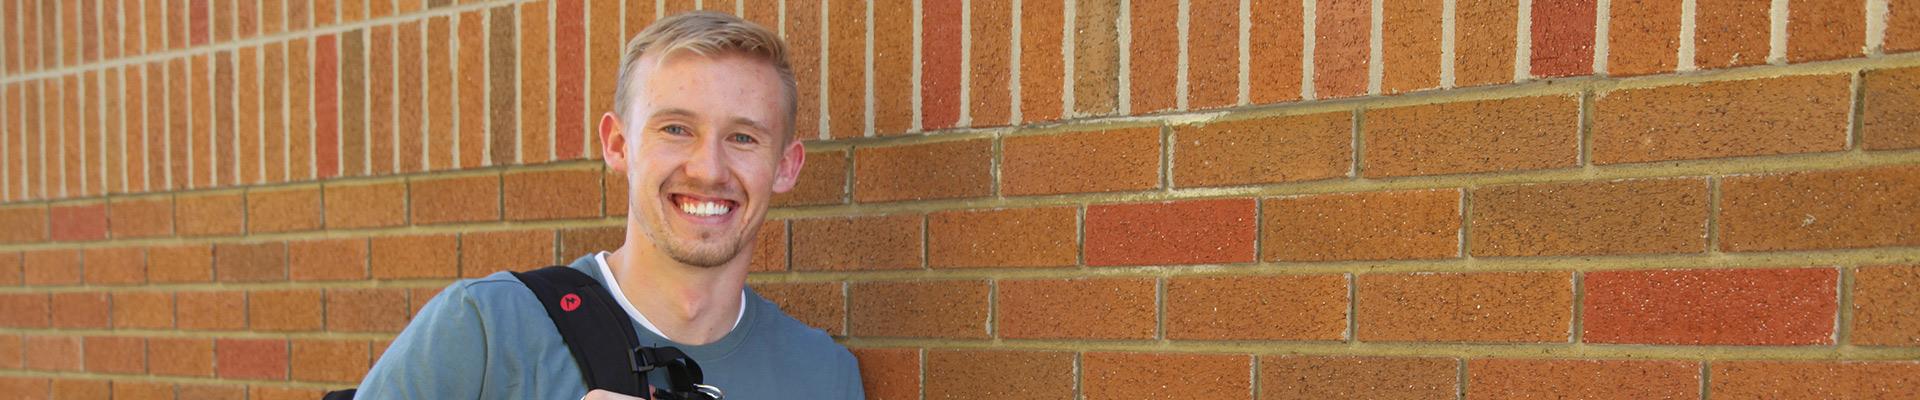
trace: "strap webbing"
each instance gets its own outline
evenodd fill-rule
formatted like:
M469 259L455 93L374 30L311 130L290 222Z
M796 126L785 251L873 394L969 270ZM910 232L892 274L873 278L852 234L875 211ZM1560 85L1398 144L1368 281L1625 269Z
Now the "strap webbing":
M565 266L552 266L546 268L513 274L527 286L541 302L577 362L589 389L600 389L642 398L650 398L643 384L644 376L635 370L630 349L636 349L638 340L631 321L601 283L582 272Z

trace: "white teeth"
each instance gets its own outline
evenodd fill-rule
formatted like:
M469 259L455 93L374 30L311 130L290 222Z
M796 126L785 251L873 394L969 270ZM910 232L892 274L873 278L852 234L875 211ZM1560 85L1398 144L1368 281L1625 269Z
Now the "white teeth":
M713 216L725 214L730 211L730 207L721 203L715 202L691 202L689 203L681 203L680 206L683 212L698 216Z

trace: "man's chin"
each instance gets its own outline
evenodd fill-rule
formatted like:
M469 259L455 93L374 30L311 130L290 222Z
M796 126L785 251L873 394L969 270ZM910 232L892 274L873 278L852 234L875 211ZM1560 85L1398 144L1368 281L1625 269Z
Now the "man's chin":
M708 244L690 245L682 244L669 246L666 252L669 257L682 264L703 268L712 268L721 266L732 260L737 254L738 245L729 250L726 246L715 244Z

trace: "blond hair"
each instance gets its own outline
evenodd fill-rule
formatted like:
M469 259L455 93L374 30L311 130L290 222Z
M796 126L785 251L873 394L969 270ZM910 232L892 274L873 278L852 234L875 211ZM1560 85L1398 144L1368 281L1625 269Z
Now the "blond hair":
M704 11L697 11L671 16L657 21L638 34L626 44L617 81L614 104L616 117L625 120L624 114L632 102L632 80L637 69L638 60L650 52L658 52L661 56L656 58L656 64L675 52L686 51L709 57L729 53L746 55L768 63L774 67L782 82L786 104L785 121L787 137L792 135L797 103L797 89L784 42L774 33L761 26L728 14Z

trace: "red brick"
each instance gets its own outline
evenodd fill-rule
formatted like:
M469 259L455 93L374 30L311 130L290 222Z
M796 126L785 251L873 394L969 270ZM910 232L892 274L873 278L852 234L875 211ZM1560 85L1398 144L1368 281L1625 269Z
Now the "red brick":
M1854 344L1888 346L1920 346L1920 266L1871 266L1859 268L1853 275L1851 294L1852 306L1851 331L1848 342Z
M408 295L410 298L410 311L404 315L409 316L419 314L423 307L440 293L445 288L439 287L428 287L426 288L417 288L408 290ZM375 348L380 351L384 351L384 345Z
M1700 69L1710 69L1765 64L1769 55L1770 37L1770 3L1745 0L1697 0L1695 44L1697 49L1695 63Z
M1152 278L1117 278L1109 279L1032 280L1007 280L998 282L995 323L1000 338L1042 339L1152 339L1156 333L1157 317L1157 285Z
M1720 361L1711 363L1711 381L1708 389L1713 399L1764 399L1791 398L1848 400L1913 398L1920 395L1920 363L1904 361Z
M1863 56L1865 45L1865 28L1866 12L1864 3L1814 0L1790 0L1788 5L1787 57L1791 62L1801 62L1837 59Z
M1253 262L1256 230L1255 209L1257 204L1251 199L1210 199L1171 202L1093 205L1087 208L1085 220L1085 263L1096 266L1235 263Z
M502 165L515 164L520 151L516 146L518 109L517 96L519 76L516 72L514 10L512 6L491 7L487 16L490 21L488 59L488 82L490 86L489 119L490 124L487 135L488 161L489 165Z
M935 268L997 267L1046 267L1069 266L1077 264L1079 253L1077 209L1068 207L948 211L929 215L927 224L928 264Z
M425 67L426 103L427 136L423 145L426 153L424 170L444 170L456 168L457 161L454 157L456 112L456 103L460 101L454 94L455 85L454 62L451 56L455 41L452 35L450 18L445 16L427 18L425 40L426 44Z
M52 240L59 241L85 241L106 239L108 230L108 223L106 207L106 203L93 203L84 205L74 205L50 207L51 231Z
M0 286L17 286L22 284L23 278L23 269L24 258L22 254L18 252L0 252Z
M82 265L82 253L78 250L32 250L23 253L22 282L27 285L44 285L48 286L59 285L77 285L83 282Z
M15 335L5 335L0 337L0 368L15 369L23 369L24 355L25 350L23 340L23 336Z
M395 288L342 289L327 289L326 298L326 318L328 330L338 332L397 332L405 327L412 313L407 301L408 295L407 289Z
M1091 400L1157 398L1252 399L1253 359L1246 355L1185 354L1169 353L1088 353L1082 356L1085 370L1083 378L1085 398Z
M177 394L179 398L188 399L213 400L246 400L246 394L245 386L237 385L193 384L179 384L177 388Z
M992 192L992 142L988 139L979 139L899 146L855 149L853 199L862 202L876 202L975 197L986 196Z
M44 242L50 239L48 208L43 205L30 205L0 208L0 223L12 228L0 231L0 243L17 243Z
M1343 398L1398 399L1425 399L1456 398L1458 391L1457 360L1442 358L1360 357L1264 356L1259 359L1258 378L1261 383L1259 399L1296 400Z
M83 358L81 344L81 338L76 336L45 336L29 335L24 337L23 344L25 351L23 364L27 370L77 372L81 370Z
M50 325L50 313L49 296L42 293L11 293L0 296L0 311L7 311L0 315L0 326L19 328L43 328Z
M83 255L85 261L84 268L85 281L92 285L123 285L144 283L147 277L145 248L134 247L105 248L88 248Z
M624 226L612 226L608 227L567 229L560 232L560 238L561 248L560 253L562 261L569 261L576 257L592 254L601 251L613 251L622 247L626 239Z
M1471 195L1472 224L1469 231L1471 255L1484 257L1671 253L1695 253L1705 250L1708 198L1706 181L1694 178L1672 178L1495 186L1477 189Z
M751 261L749 265L749 272L769 272L786 271L790 269L790 241L787 221L781 220L770 220L763 223L757 230L752 248Z
M206 282L211 280L213 275L213 247L206 245L186 245L182 246L154 247L149 249L148 260L148 280L154 282Z
M212 39L212 19L210 13L210 0L188 0L189 10L188 30L192 46L199 46L208 44Z
M108 217L111 234L114 238L131 238L150 237L172 235L174 228L174 203L171 194L139 197L119 197L109 200Z
M1721 251L1766 251L1909 246L1920 244L1920 213L1915 213L1914 199L1920 198L1920 166L1892 166L1888 167L1728 177L1721 184L1720 211L1718 217Z
M398 140L397 146L398 168L396 172L405 173L419 172L426 169L427 151L425 134L429 128L424 124L428 102L425 96L423 58L422 32L420 20L398 24L396 44L398 55L394 63L405 68L399 68L396 77L397 125L394 133Z
M591 134L603 113L613 110L613 103L622 45L629 36L624 34L621 28L620 1L608 0L590 0L588 4L587 17L590 30L586 32L586 53L588 65L587 97L587 150L584 158L598 158L600 145L595 134Z
M341 155L343 149L341 123L341 76L342 63L340 55L341 47L337 35L348 35L346 51L358 50L358 31L316 36L313 49L312 102L314 165L316 177L322 180L342 174ZM350 62L358 56L348 56Z
M182 236L236 235L242 232L244 219L247 210L243 193L238 191L198 195L180 195L175 198L174 221L175 232Z
M1884 150L1920 148L1920 129L1913 128L1920 125L1920 99L1920 75L1920 68L1907 68L1903 69L1865 71L1862 81L1862 127L1862 147L1871 150Z
M302 181L314 179L316 175L314 171L316 165L314 135L315 117L313 112L302 111L316 109L314 88L316 72L312 54L320 50L310 45L310 40L299 38L288 41L287 51L286 88L287 109L286 133L288 153L286 177L288 181Z
M488 49L486 41L487 34L483 24L485 16L485 10L472 10L460 14L456 26L456 84L458 117L455 147L456 165L460 168L475 168L483 165L484 157L487 153L487 121L486 117L488 97L485 91L488 78L484 69L488 64L485 56Z
M284 290L251 291L246 306L248 311L249 331L318 331L322 326L322 292L318 289L292 289Z
M1177 91L1178 63L1167 61L1180 59L1179 35L1169 33L1178 32L1177 22L1181 14L1177 2L1155 1L1129 2L1130 29L1129 68L1131 110L1132 114L1146 114L1175 109L1178 105ZM973 70L978 75L981 71L977 62ZM977 33L974 38L976 45L981 39ZM973 22L978 25L982 20L976 17ZM976 76L976 85L981 80Z
M263 386L257 385L248 385L247 398L253 400L303 400L320 398L329 392L321 389ZM300 368L299 364L295 364L295 368Z
M149 370L153 375L176 376L190 376L209 377L214 375L214 342L210 339L182 338L151 338L148 343Z
M585 170L549 170L508 172L504 176L504 192L505 217L510 220L574 219L580 218L599 217L602 211L602 172L597 169Z
M921 58L920 77L921 124L924 130L933 130L955 127L959 119L961 97L960 80L962 60L962 1L952 0L942 1L925 1L921 5L922 14L918 16L922 31L920 45ZM790 39L796 46L791 50L800 51L798 44L806 41L802 39ZM801 19L789 14L789 25ZM796 65L796 69L810 69L811 65Z
M792 60L800 101L798 105L795 120L795 134L797 138L810 139L821 137L819 116L820 118L819 89L822 72L819 56L824 53L820 39L823 25L820 1L787 1L785 6L786 30L784 37L791 46L788 53ZM956 46L955 57L959 54ZM589 134L589 142L594 140Z
M1179 126L1173 130L1173 185L1179 187L1224 186L1324 179L1348 176L1352 169L1353 125L1350 113L1327 113L1311 115L1242 120Z
M410 221L417 225L500 220L502 214L501 205L501 178L496 172L491 174L447 178L413 179L409 181L410 197Z
M1251 3L1249 35L1249 98L1254 105L1299 100L1301 92L1303 61L1303 4L1296 1L1257 1Z
M1446 258L1459 256L1461 225L1461 192L1457 190L1426 190L1422 191L1382 192L1299 196L1264 200L1262 205L1263 259L1271 261L1309 261Z
M1606 73L1613 76L1628 76L1654 74L1675 71L1678 58L1682 8L1681 2L1666 0L1628 0L1611 5L1608 40L1609 46Z
M390 183L357 185L328 183L324 188L323 200L325 205L324 222L329 229L340 229L397 226L405 224L406 216L407 188L403 182Z
M371 262L370 269L372 276L377 279L449 278L457 276L459 257L457 236L451 234L377 237L372 239L370 255Z
M167 382L116 380L111 384L112 398L126 400L175 400L175 388L173 383Z
M1314 57L1314 97L1321 99L1359 96L1367 93L1369 84L1369 66L1371 11L1369 2L1362 0L1317 0Z
M115 305L112 310L112 324L114 328L147 329L165 329L174 327L175 311L173 293L161 291L122 291L112 293L112 301Z
M912 269L921 267L923 221L920 214L901 214L882 216L840 217L793 220L792 262L795 270L855 270L878 269Z
M1012 100L1013 77L1020 66L1014 64L1014 53L1012 33L1014 10L1012 0L980 0L967 4L970 47L967 54L971 57L968 68L970 83L968 110L972 126L996 126L1009 124L1012 110L1020 105ZM1136 48L1143 45L1141 41L1134 40ZM1168 15L1166 20L1171 21L1178 15ZM1171 84L1173 78L1169 74L1167 82ZM1142 80L1135 78L1136 86ZM836 22L828 20L830 27Z
M291 369L291 379L302 381L336 382L357 383L370 368L369 347L367 341L357 340L293 340L291 344L290 355L288 359Z
M1830 268L1766 269L1613 271L1587 273L1584 280L1585 296L1583 311L1584 341L1592 343L1685 344L1726 345L1806 345L1834 343L1838 273Z
M1239 101L1239 34L1241 30L1238 1L1226 0L1205 0L1189 2L1187 19L1204 23L1189 23L1187 38L1187 86L1189 109L1219 108L1237 105ZM1023 25L1023 41L1034 34L1031 25ZM1027 51L1022 54L1023 63L1034 51ZM1249 71L1249 75L1270 73L1265 71ZM1031 75L1023 72L1020 78L1024 81ZM1140 60L1139 65L1155 62L1150 60Z
M872 68L873 130L876 135L895 135L905 133L912 128L914 114L913 103L914 55L915 37L911 34L900 34L914 31L915 7L902 4L875 3L870 11L873 16ZM1056 33L1054 54L1059 54L1059 40ZM1056 78L1054 87L1059 87L1059 82ZM769 26L777 26L777 21ZM1058 109L1057 101L1054 110Z
M51 381L46 378L36 378L7 376L0 378L0 392L18 394L20 399L44 399L51 398Z
M1121 3L1117 0L1077 0L1075 8L1074 61L1073 91L1075 97L1071 112L1077 115L1107 115L1117 111L1119 63L1118 40L1118 17ZM928 11L927 21L954 16L954 24L958 23L958 4L954 4L950 14L938 14ZM948 51L947 47L923 49L923 57L933 57L937 51ZM923 86L923 90L930 91L939 89L932 86ZM931 24L923 27L926 32L932 32ZM923 4L923 9L932 10L932 6ZM926 104L934 104L929 102L922 105L924 109L931 110ZM930 68L922 71L923 77L927 75ZM957 43L950 49L957 53Z
M1009 137L1003 140L1001 176L1003 193L1009 195L1033 195L1090 192L1135 191L1159 187L1161 150L1160 131L1157 127L1138 128Z
M1611 92L1599 97L1594 105L1592 128L1592 157L1595 164L1605 164L1840 151L1848 146L1849 78L1844 75L1820 75L1719 82Z
M1586 75L1592 73L1596 26L1597 22L1595 0L1543 0L1534 4L1531 27L1531 76L1547 78Z
M811 327L823 330L830 335L840 336L846 333L844 321L846 306L843 284L838 282L819 282L817 283L764 283L753 285L752 291L778 306L782 312Z
M300 231L319 229L323 223L322 214L322 197L320 185L305 185L297 187L283 189L261 190L255 189L247 191L247 219L248 231L254 233Z
M1382 41L1382 93L1393 94L1436 88L1440 86L1440 72L1443 10L1444 1L1402 1L1383 3Z
M50 294L51 326L55 328L90 328L103 329L110 326L111 298L104 292L62 292Z
M556 257L556 236L553 230L526 230L467 233L460 236L460 276L468 278L482 277L497 271L519 271L535 269L553 264Z
M514 163L534 164L549 161L552 157L551 139L554 135L553 114L551 108L550 84L552 67L550 54L553 44L550 39L549 4L545 2L522 3L518 8L519 37L520 43L518 48L520 92L538 94L531 96L520 96L519 108L513 111L519 116L518 137L519 144L518 158ZM503 161L496 160L499 164L507 164Z
M251 244L216 244L214 269L219 280L223 282L248 282L284 280L287 276L287 257L285 244L278 242L267 242Z
M1542 96L1535 97L1451 103L1367 110L1362 135L1365 157L1362 173L1368 177L1456 174L1575 167L1579 154L1579 100L1572 96Z
M1358 339L1366 341L1513 342L1568 342L1573 311L1573 277L1567 272L1491 272L1487 273L1444 273L1368 274L1358 277L1357 301Z
M844 150L828 150L806 153L805 162L795 185L790 192L776 194L773 198L773 207L782 207L844 203L847 198L848 186L848 152ZM612 201L616 192L609 181L609 208L624 204L624 200L618 204ZM621 181L620 198L625 199L624 181ZM625 215L625 210L621 209L618 214ZM614 214L613 210L609 209L609 214Z
M183 330L239 330L245 328L247 320L246 293L241 291L183 291L175 294L177 327Z
M1191 277L1169 278L1166 284L1165 338L1176 340L1339 340L1347 338L1348 282L1344 275L1322 275L1241 276L1237 277Z
M1552 398L1615 399L1671 399L1700 398L1700 364L1693 361L1641 360L1562 360L1540 359L1476 359L1468 361L1469 399Z
M137 374L145 373L146 367L146 340L138 337L100 337L86 337L83 344L85 369L90 372Z
M1920 3L1908 2L1889 2L1883 48L1887 53L1906 52L1920 50Z
M851 284L848 290L850 322L848 335L862 337L932 337L985 339L989 337L987 322L991 288L986 281L912 281L908 282L867 282Z
M217 354L218 376L223 379L260 379L283 380L288 377L288 341L279 339L219 339L216 346Z
M172 117L188 117L185 125L187 140L186 146L174 146L176 152L184 151L188 159L182 162L188 169L186 177L175 179L175 187L208 188L219 186L213 158L219 157L214 132L212 102L213 98L211 86L213 78L211 55L202 53L188 58L185 65L187 71L185 77L187 81L183 86L190 91L190 96L182 100L188 113L175 113Z
M977 398L1012 399L1058 399L1073 398L1077 384L1075 377L1075 354L1067 352L977 350L929 350L926 356L924 397L932 399Z
M867 398L877 400L897 400L920 399L922 368L923 363L920 350L908 348L855 348L850 350L858 361L863 391Z

